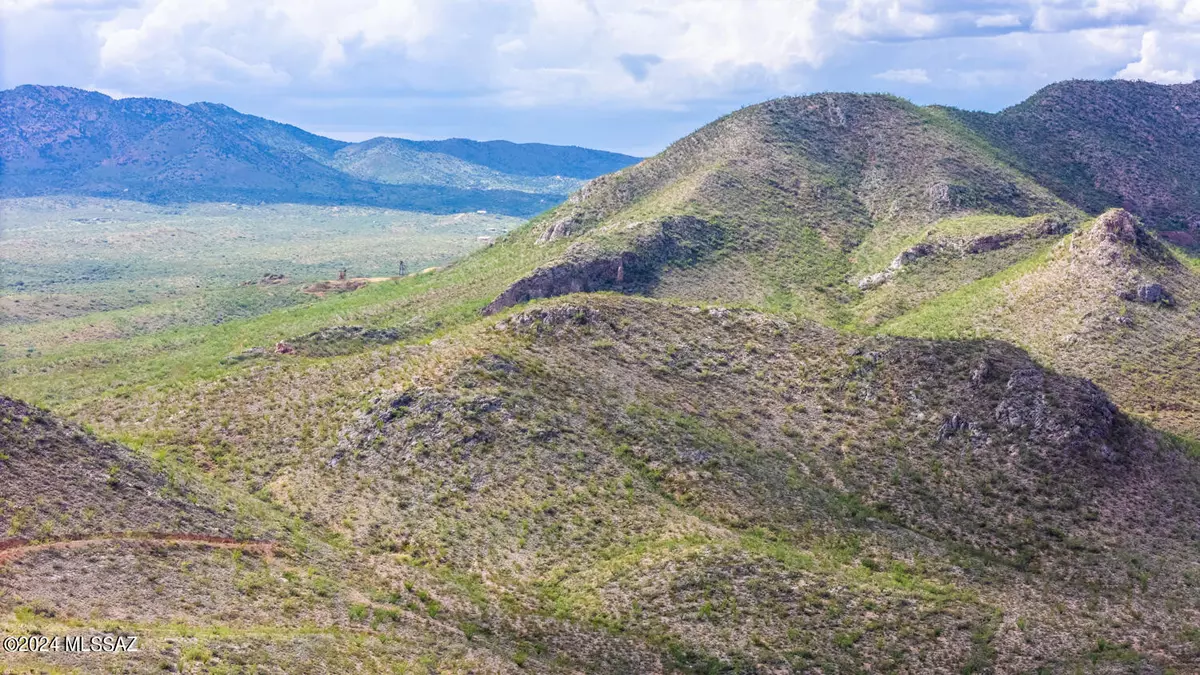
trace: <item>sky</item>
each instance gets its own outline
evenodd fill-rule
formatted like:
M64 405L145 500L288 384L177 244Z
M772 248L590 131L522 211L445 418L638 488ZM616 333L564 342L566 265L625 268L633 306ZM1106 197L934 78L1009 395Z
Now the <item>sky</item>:
M1124 78L1179 84L1200 79L1200 0L0 0L0 89L25 84L67 85L101 91L115 97L152 96L187 103L204 99L350 141L386 134L419 139L456 137L570 144L647 155L730 110L774 97L824 91L890 92L918 102L994 111L1016 103L1047 84L1069 78Z

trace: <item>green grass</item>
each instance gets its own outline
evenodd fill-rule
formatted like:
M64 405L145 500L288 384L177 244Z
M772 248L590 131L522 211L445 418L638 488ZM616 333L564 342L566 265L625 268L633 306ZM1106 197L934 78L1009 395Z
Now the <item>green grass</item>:
M982 337L987 334L978 324L979 317L986 317L1000 300L1003 286L1044 264L1050 255L1052 247L1045 247L1037 254L1029 257L995 274L935 298L905 314L880 326L877 332L898 335L907 335L941 339L970 339Z
M260 316L279 309L312 303L317 298L299 291L303 284L293 282L281 285L264 286L254 285L212 288L175 297L153 300L127 308L96 312L69 318L29 323L11 324L0 328L0 362L17 357L27 357L57 351L66 345L73 344L118 340L185 327L209 328L224 323Z
M1184 249L1180 247L1171 245L1170 249L1175 257L1182 263L1191 269L1195 273L1200 274L1200 253Z

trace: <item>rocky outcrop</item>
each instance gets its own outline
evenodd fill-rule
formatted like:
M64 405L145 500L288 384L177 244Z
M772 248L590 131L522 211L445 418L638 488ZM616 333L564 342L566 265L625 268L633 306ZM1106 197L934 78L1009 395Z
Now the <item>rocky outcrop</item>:
M1051 446L1057 446L1081 453L1094 455L1107 461L1116 460L1113 450L1117 409L1104 392L1091 382L1074 378L1047 378L1043 370L1032 367L1014 370L1006 386L1004 396L994 411L995 420L1001 427L1009 429L1025 429L1031 440Z
M889 269L898 269L919 259L932 255L942 248L942 245L933 243L920 243L900 253L890 264Z
M583 223L582 213L574 212L551 223L536 241L536 244L541 245L569 236L575 232Z
M634 252L627 252L613 257L604 257L578 262L568 261L537 269L530 275L513 284L483 309L484 315L489 315L512 306L535 299L553 297L572 293L619 289L625 283L627 267L632 268L638 266L639 256Z
M1046 215L1032 227L962 240L946 240L921 242L903 251L894 258L886 270L865 277L856 283L861 290L869 290L887 282L906 266L920 259L946 251L959 255L976 255L1002 249L1012 245L1023 239L1062 235L1071 230L1071 224L1060 217L1052 215Z
M1153 305L1173 305L1175 300L1158 279L1171 278L1170 270L1178 270L1181 264L1157 238L1143 227L1131 213L1123 209L1111 209L1097 218L1093 226L1082 233L1071 245L1073 259L1086 264L1078 268L1085 274L1105 279L1114 295L1124 301ZM1132 326L1132 317L1121 315L1116 321Z
M860 279L857 283L858 288L863 291L869 290L877 287L885 283L891 279L895 274L889 271L876 273Z
M1133 215L1123 209L1112 209L1101 215L1096 221L1096 225L1093 231L1094 236L1111 243L1137 244L1139 240L1139 229Z
M526 332L539 332L544 328L552 328L564 326L581 326L600 321L602 317L601 313L595 309L586 305L569 305L561 305L537 307L522 311L497 324L495 328L502 331L507 330L519 333Z
M1011 232L991 235L981 237L968 241L964 247L965 252L969 254L978 254L998 250L1006 247L1025 237L1025 232Z
M859 290L868 290L887 282L905 266L917 260L934 254L946 247L946 243L936 242L923 242L903 251L894 258L886 270L861 279L858 283Z
M946 418L938 430L937 438L939 442L944 441L962 431L970 430L972 424L960 415L956 413L951 415Z
M664 265L671 263L690 263L721 245L723 238L721 230L707 222L691 216L677 216L662 220L652 234L638 238L630 248L618 253L588 253L568 251L566 259L539 268L510 286L482 310L486 316L524 302L574 293L610 290L625 292L639 292L653 284Z
M1132 214L1124 209L1111 209L1097 218L1094 226L1083 235L1083 242L1090 245L1103 264L1129 266L1135 261L1134 256L1140 256L1156 262L1173 265L1177 263L1163 244L1140 224Z
M1060 215L1052 214L1047 214L1041 218L1032 229L1031 232L1039 236L1059 236L1064 235L1070 232L1074 229L1074 224L1069 220Z

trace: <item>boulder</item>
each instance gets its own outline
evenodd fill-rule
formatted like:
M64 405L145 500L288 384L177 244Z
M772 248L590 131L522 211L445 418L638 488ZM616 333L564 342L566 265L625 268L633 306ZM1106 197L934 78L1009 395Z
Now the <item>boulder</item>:
M1122 293L1120 297L1125 300L1130 301L1149 304L1171 304L1172 298L1170 294L1158 283L1144 283L1139 285L1136 289Z
M889 280L891 275L887 272L880 272L868 276L858 281L857 285L860 290L868 290L880 286Z

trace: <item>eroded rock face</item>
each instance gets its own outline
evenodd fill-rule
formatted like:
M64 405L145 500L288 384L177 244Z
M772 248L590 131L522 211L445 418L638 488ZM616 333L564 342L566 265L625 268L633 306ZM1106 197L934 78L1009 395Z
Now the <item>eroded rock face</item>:
M1126 270L1129 277L1124 283L1130 284L1137 279L1136 269L1143 261L1174 266L1179 264L1161 242L1141 226L1133 215L1123 209L1111 209L1097 218L1094 226L1085 232L1078 242L1081 246L1071 246L1102 267ZM1135 298L1137 293L1133 290L1132 294Z
M663 266L669 262L689 262L720 246L723 240L721 230L707 222L691 216L676 216L662 221L654 234L640 238L630 249L622 252L566 259L538 269L513 284L482 310L486 316L524 302L574 293L608 290L636 292L652 284Z
M565 262L535 270L532 274L516 282L483 309L483 314L488 315L515 305L532 300L580 292L590 292L617 288L625 281L627 268L637 267L639 260L635 252L627 252L618 256L594 259L580 262Z
M947 213L959 208L969 195L969 189L965 186L943 182L939 182L926 188L926 196L929 201L929 207L931 211Z
M333 326L293 339L290 344L299 353L309 356L330 356L351 353L372 345L382 345L397 342L404 335L396 328L371 328L360 326Z
M1038 224L1034 231L1039 236L1065 235L1073 229L1071 222L1059 215L1046 215Z
M581 326L600 321L602 317L599 311L585 305L560 305L562 306L538 307L520 312L496 325L496 330L510 330L518 333L531 331L536 332L543 328L551 328L563 326Z
M370 408L358 414L356 422L343 430L338 445L326 465L333 468L350 458L367 467L393 466L399 463L412 463L445 475L452 475L456 463L445 456L422 452L422 448L455 446L462 453L469 453L474 446L491 441L497 436L497 427L512 417L503 407L503 400L494 396L469 394L465 395L446 394L431 387L416 387L394 396L383 395L372 399ZM493 421L501 424L482 424L483 419L494 414ZM385 437L393 442L384 444Z
M1045 424L1046 407L1043 372L1030 368L1013 372L1006 386L1006 395L995 410L996 419L1001 425L1012 428L1019 427L1038 428Z
M935 254L945 247L944 243L924 242L903 251L894 258L885 271L873 274L860 280L857 284L860 290L868 290L879 286L887 282L906 266L922 258Z
M961 431L970 430L971 423L958 414L953 414L948 416L938 430L938 442L943 441L957 434Z
M936 244L930 243L922 243L914 246L900 253L890 264L889 269L896 270L918 259L932 255L940 248Z

